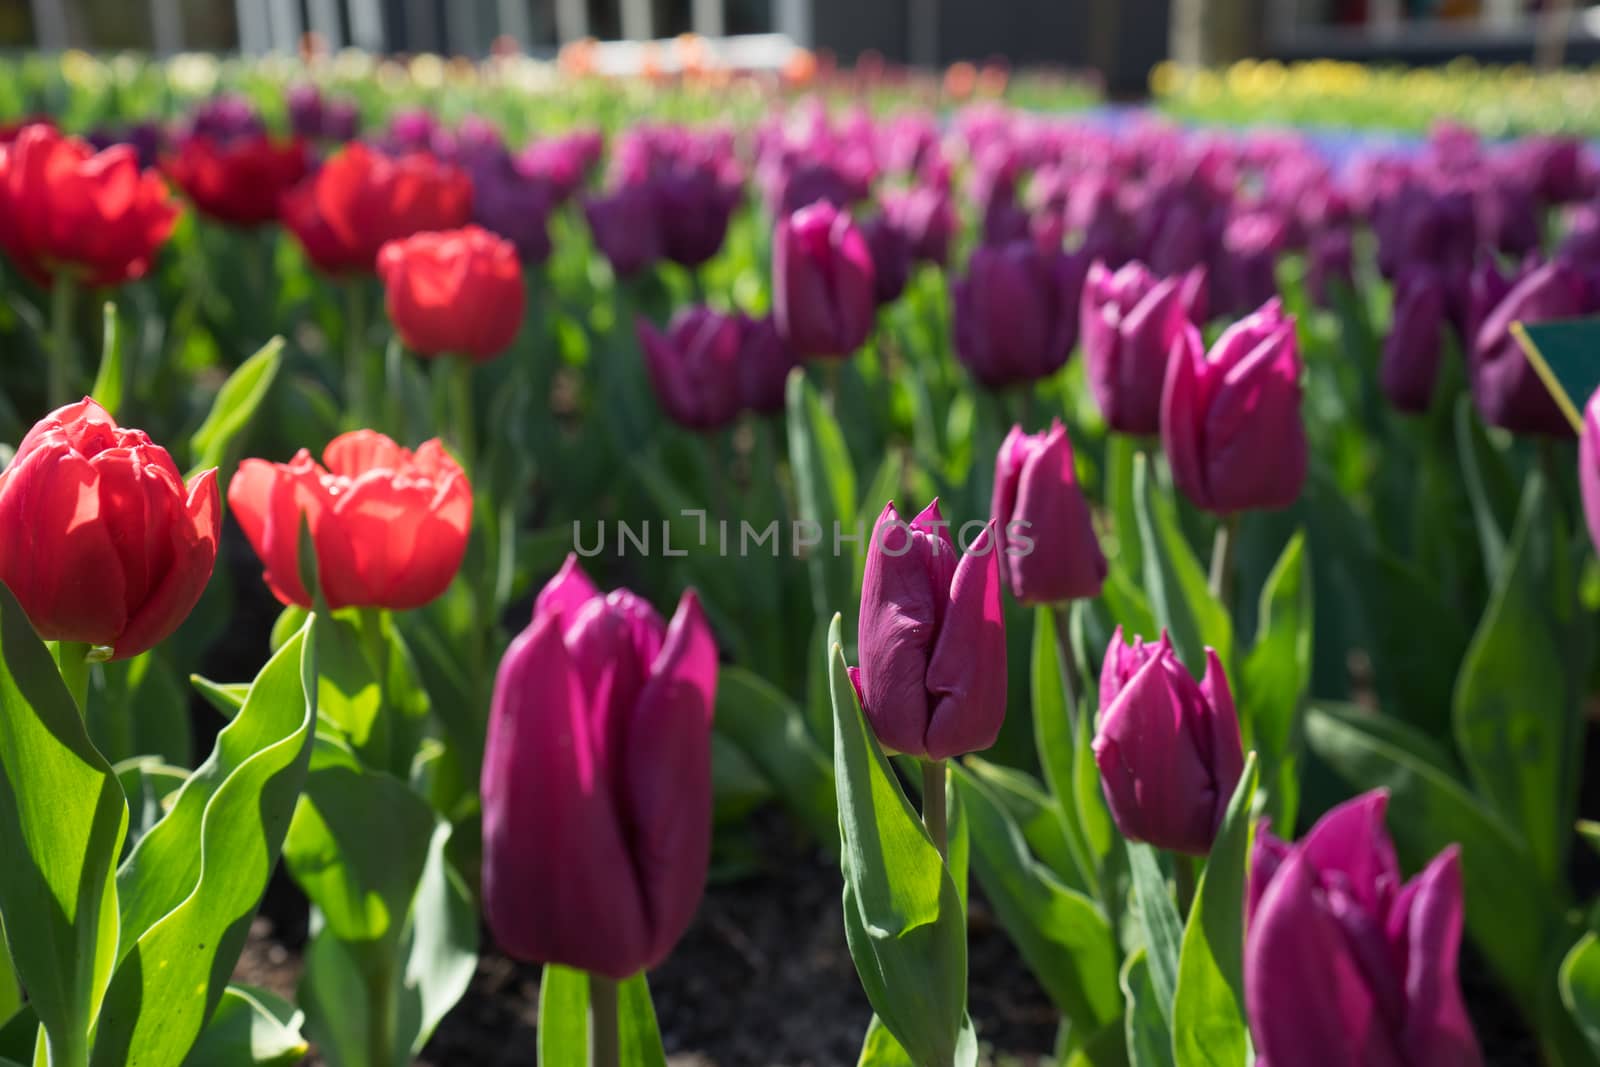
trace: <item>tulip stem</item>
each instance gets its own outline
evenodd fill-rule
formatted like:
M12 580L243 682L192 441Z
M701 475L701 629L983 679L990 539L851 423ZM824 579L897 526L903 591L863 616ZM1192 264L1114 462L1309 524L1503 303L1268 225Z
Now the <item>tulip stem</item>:
M65 274L58 274L53 279L51 299L52 352L48 361L48 400L51 411L72 402L74 385L77 378L77 360L72 328L75 305L76 287L72 279Z
M618 985L614 979L591 973L589 977L590 1041L590 1067L620 1067L621 1059L618 1026Z
M1068 722L1076 737L1077 720L1080 710L1080 683L1078 662L1071 636L1071 605L1069 601L1053 604L1056 637L1060 655L1062 675L1067 706Z
M1233 513L1222 517L1216 529L1209 576L1209 587L1211 594L1231 613L1235 581L1235 557L1239 520L1239 514Z
M80 717L86 716L91 646L85 643L62 641L52 643L51 647L63 682L72 698Z
M365 360L366 320L366 307L363 278L346 282L345 337L345 395L346 417L353 427L363 425L368 417L367 388Z
M946 801L946 766L943 760L927 760L922 763L923 786L922 795L922 815L925 828L942 858L948 859L948 839Z
M473 399L473 364L469 358L463 357L447 357L449 368L449 389L451 408L452 431L459 463L470 478L479 473L474 469L475 457L475 425Z
M1179 914L1186 919L1190 913L1195 897L1198 882L1195 858L1181 853L1174 853L1174 878Z

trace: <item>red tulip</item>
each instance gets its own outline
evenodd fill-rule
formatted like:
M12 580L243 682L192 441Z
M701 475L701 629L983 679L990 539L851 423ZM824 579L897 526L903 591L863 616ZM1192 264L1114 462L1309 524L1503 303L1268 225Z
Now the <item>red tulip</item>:
M166 162L167 173L202 213L225 223L240 226L257 226L277 219L282 195L304 177L310 160L302 140L274 140L262 134L228 141L196 134L181 141L177 153Z
M375 430L359 430L336 437L325 449L321 466L303 449L287 465L249 458L240 465L228 488L228 502L250 543L265 564L265 581L282 603L310 607L314 601L299 577L298 548L302 514L309 523L323 595L330 609L355 606L402 610L420 607L442 594L458 571L466 548L472 518L472 491L464 473L435 438L411 453Z
M378 257L378 272L385 286L387 310L398 334L408 347L422 356L457 354L484 360L499 355L514 341L524 315L525 293L521 268L515 245L477 226L468 226L460 230L422 233L384 245Z
M134 149L120 145L97 153L86 143L42 124L24 128L14 142L0 149L0 243L23 272L40 284L48 284L55 275L67 275L89 286L117 285L145 274L157 249L170 235L179 210L158 174L140 169Z
M169 454L140 430L122 428L93 400L86 398L47 415L28 432L0 481L0 580L11 589L42 638L110 647L116 659L139 655L171 634L191 611L213 573L221 518L214 470L203 472L186 485Z
M391 159L359 143L353 143L328 160L318 173L287 194L282 205L284 223L294 232L317 267L329 272L372 271L382 245L420 232L455 229L466 225L471 215L472 189L470 178L461 170L422 152Z

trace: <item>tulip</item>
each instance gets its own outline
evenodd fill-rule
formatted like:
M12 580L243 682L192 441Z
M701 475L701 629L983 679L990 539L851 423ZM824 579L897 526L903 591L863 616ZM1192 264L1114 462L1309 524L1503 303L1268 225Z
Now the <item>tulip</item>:
M618 276L631 277L653 265L661 256L661 241L656 221L657 211L656 199L651 189L644 184L627 184L606 196L588 198L584 203L584 213L595 243Z
M229 94L215 97L205 101L195 108L182 131L185 138L197 137L219 142L249 139L266 135L266 126L259 112L247 98Z
M1441 354L1446 316L1446 295L1442 280L1437 272L1425 267L1404 268L1396 283L1392 326L1384 341L1380 378L1383 390L1397 410L1414 413L1425 413L1431 405Z
M86 140L98 153L120 145L134 149L140 171L158 167L167 150L168 134L166 127L157 121L145 120L120 128L102 128L88 133ZM45 118L44 125L54 125Z
M1331 307L1334 294L1332 286L1336 283L1351 291L1355 289L1353 240L1351 230L1345 226L1336 226L1317 233L1312 237L1308 255L1306 282L1313 300L1321 307Z
M1158 280L1142 263L1131 262L1113 273L1098 261L1090 266L1081 298L1080 327L1089 385L1111 430L1140 436L1159 433L1161 392L1174 345L1185 322L1200 326L1206 318L1207 289L1204 268L1197 268L1181 276Z
M387 311L402 342L421 356L460 355L484 361L500 354L514 342L524 316L525 288L515 246L475 225L458 230L422 233L384 245L378 256L378 273L385 287Z
M1264 833L1259 837L1250 888L1253 900L1244 951L1245 1000L1259 1065L1307 1067L1482 1067L1483 1061L1459 988L1458 959L1464 916L1459 847L1448 847L1411 881L1404 884L1392 842L1383 824L1388 795L1379 789L1330 810L1297 845L1285 845Z
M457 229L470 221L472 193L471 181L463 171L420 153L397 159L386 157L361 144L351 144L332 157L314 176L287 197L283 217L317 265L338 264L338 270L372 272L382 245L420 232Z
M67 137L48 125L27 126L0 154L0 243L22 272L44 286L60 275L87 286L114 286L145 275L158 248L168 239L179 210L158 173L141 171L134 149L122 145L96 153L82 140Z
M711 259L722 247L733 211L743 198L743 188L728 168L712 165L673 165L652 177L651 183L656 199L662 251L665 258L686 267L697 267Z
M637 320L636 327L650 381L664 411L675 421L692 430L714 431L725 427L737 417L740 404L739 364L743 331L741 318L704 307L685 308L674 318L665 335L643 316Z
M1104 795L1118 829L1128 839L1195 856L1207 855L1243 770L1243 756L1240 730L1228 682L1215 651L1208 648L1205 676L1198 684L1178 659L1166 634L1153 646L1138 638L1126 645L1119 626L1107 650L1100 677L1100 719L1092 750L1101 775Z
M311 84L299 84L288 90L286 104L290 128L296 136L310 140L316 140L324 137L325 101L319 88Z
M546 261L553 250L547 222L557 204L558 194L555 187L540 177L524 174L503 149L487 151L471 170L473 192L472 218L477 225L510 241L523 264L538 264Z
M560 573L540 592L531 624L511 643L497 671L482 774L483 846L482 895L486 920L500 949L521 960L562 965L621 980L664 961L684 932L701 900L708 868L712 811L710 737L717 671L717 649L695 593L685 592L667 626L648 603L625 589L601 595L570 557Z
M1255 313L1227 328L1207 355L1197 329L1188 324L1180 334L1168 371L1162 398L1161 435L1175 485L1198 507L1224 516L1248 509L1288 508L1298 497L1307 472L1307 442L1301 414L1301 369L1292 317L1284 315L1276 297Z
M324 464L318 464L304 448L287 464L244 459L228 487L228 504L265 568L264 580L281 602L312 608L314 599L301 580L299 542L302 519L309 525L322 596L330 610L351 606L403 610L421 607L445 592L464 558L471 522L473 493L465 475L436 438L425 443L413 453L373 430L358 430L337 436L323 452Z
M1469 373L1474 400L1485 422L1516 433L1571 437L1573 430L1509 328L1513 322L1531 323L1582 316L1594 309L1583 273L1560 260L1548 263L1522 278L1482 321L1470 348Z
M874 293L876 302L880 305L892 303L903 293L909 278L911 263L911 245L906 235L884 215L879 215L862 223L861 229L872 257L874 270Z
M1013 595L1024 604L1052 604L1098 596L1108 568L1095 536L1089 508L1077 480L1072 449L1064 425L1056 418L1048 432L1029 435L1014 425L997 454L991 516L999 539L1001 571Z
M805 207L779 223L775 239L773 277L773 316L788 345L803 357L841 357L852 353L865 342L874 324L876 279L872 253L862 232L848 214L825 202Z
M769 415L785 410L787 378L797 363L796 357L780 336L771 316L758 319L744 318L738 369L740 401L744 407L762 415Z
M45 416L26 434L0 480L0 569L0 576L43 639L108 647L116 660L138 655L167 638L192 611L212 573L218 546L221 513L214 469L199 474L186 485L168 452L139 430L123 428L93 400L86 398Z
M1004 718L1006 699L1006 652L998 560L993 531L988 529L960 559L935 500L908 525L890 502L875 523L866 563L860 609L859 667L849 670L868 721L885 749L935 761L989 748L994 742Z
M1583 430L1580 435L1579 452L1579 480L1586 521L1592 541L1600 553L1600 390L1590 398L1585 410Z
M889 191L882 196L883 212L910 241L913 259L943 265L948 261L950 244L959 230L959 220L948 190L925 184L901 192Z
M971 256L966 277L952 282L955 342L958 357L980 383L992 389L1032 381L1051 375L1067 362L1076 340L1080 297L1087 267L1081 256L1045 250L1027 239L1002 245L980 247Z
M222 222L246 228L277 220L282 196L300 181L308 171L309 159L304 143L297 139L277 142L263 134L225 141L198 134L181 139L176 155L166 162L167 173L202 213Z

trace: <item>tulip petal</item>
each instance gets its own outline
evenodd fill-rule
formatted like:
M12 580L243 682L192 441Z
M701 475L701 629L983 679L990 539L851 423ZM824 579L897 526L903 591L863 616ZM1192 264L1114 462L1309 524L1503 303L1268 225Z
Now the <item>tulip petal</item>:
M1006 649L1000 587L997 541L991 524L957 564L949 593L949 605L927 664L926 690L934 702L924 744L929 758L939 760L992 747L1004 718L1006 698Z
M154 646L169 635L193 610L212 575L217 555L221 521L220 493L216 481L216 470L203 471L189 486L184 515L169 518L166 532L172 541L170 565L165 576L142 603L115 644L114 658L121 659L136 655Z
M1219 828L1242 773L1244 760L1240 727L1228 680L1216 651L1208 647L1206 651L1206 670L1200 686L1204 707L1202 724L1203 742L1208 748L1207 759L1217 791L1215 825Z
M1402 1039L1411 1067L1481 1067L1483 1059L1462 999L1458 970L1458 954L1465 916L1458 845L1441 852L1402 892L1395 905L1395 917L1403 919L1404 929L1396 932L1405 947L1405 987L1406 1017Z
M1317 870L1341 871L1364 909L1376 914L1387 914L1391 902L1401 887L1401 875L1393 843L1384 824L1389 793L1380 789L1368 792L1334 807L1320 819L1300 844Z
M926 683L928 661L942 608L938 602L948 597L948 588L933 588L929 568L913 542L914 537L891 504L887 504L874 527L863 578L858 645L863 709L879 741L888 749L912 755L923 755L929 715L929 698Z
M547 582L538 595L535 607L535 615L556 614L565 616L568 625L583 605L600 594L583 570L576 553L569 553L557 574Z
M1202 424L1204 410L1200 405L1200 374L1205 354L1199 330L1190 324L1177 336L1168 366L1161 406L1161 437L1175 485L1191 500L1201 507L1209 507L1211 498L1207 482Z

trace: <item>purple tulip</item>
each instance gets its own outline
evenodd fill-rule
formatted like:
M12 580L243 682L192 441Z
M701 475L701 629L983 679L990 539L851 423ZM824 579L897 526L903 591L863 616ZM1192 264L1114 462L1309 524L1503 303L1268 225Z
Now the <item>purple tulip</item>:
M743 318L740 351L738 362L739 393L742 406L758 414L768 415L780 412L785 408L787 382L790 371L797 365L797 358L779 334L771 316L758 319Z
M522 174L502 147L480 146L475 152L476 161L469 170L473 183L472 211L475 223L513 242L523 264L538 264L547 260L552 250L548 227L549 217L556 205L556 192L545 182Z
M824 202L804 208L778 223L774 249L773 284L773 312L777 326L791 348L802 357L840 357L850 355L865 342L874 324L876 285L874 261L865 237L848 213Z
M320 89L312 84L298 84L289 89L286 100L291 131L296 135L311 140L321 139L324 129L324 100Z
M1263 832L1258 838L1249 891L1252 902L1244 952L1244 996L1260 1067L1482 1067L1483 1061L1460 991L1457 960L1465 915L1458 846L1444 850L1411 882L1404 884L1391 839L1383 826L1388 794L1380 790L1359 796L1329 811L1298 844L1286 845Z
M1112 273L1099 261L1091 265L1084 285L1080 313L1080 330L1089 384L1109 427L1116 432L1151 436L1159 432L1161 393L1174 345L1185 322L1199 327L1206 319L1207 291L1205 270L1198 267L1179 277L1159 279L1137 260Z
M1284 314L1276 298L1255 313L1229 327L1207 354L1197 328L1185 325L1168 369L1162 400L1161 435L1176 486L1197 506L1218 514L1289 507L1298 497L1307 473L1307 443L1301 412L1301 370L1293 318Z
M523 174L546 182L554 191L558 203L566 201L581 187L603 151L603 137L597 130L581 130L564 135L536 141L527 146L516 158L517 169Z
M1585 410L1583 431L1580 436L1579 449L1579 480L1586 521L1592 541L1600 553L1600 390L1590 398Z
M681 426L700 431L717 431L734 421L740 409L739 368L744 325L738 316L723 314L706 307L690 307L676 314L665 335L643 316L637 320L636 327L650 381L664 411Z
M884 215L880 214L862 223L861 228L871 254L874 266L874 290L876 303L880 305L892 303L903 293L909 278L911 263L911 245L905 234Z
M1518 282L1480 324L1470 349L1469 368L1473 397L1486 423L1517 433L1564 437L1574 432L1511 332L1512 322L1532 323L1578 317L1594 309L1585 276L1573 266L1557 260L1538 268Z
M1396 282L1392 325L1384 341L1380 375L1382 389L1397 410L1412 413L1425 413L1431 405L1441 355L1446 317L1446 291L1438 273L1426 267L1412 267L1403 271Z
M1108 805L1118 829L1126 838L1184 854L1207 855L1243 770L1243 754L1239 725L1226 675L1214 651L1208 648L1205 676L1199 684L1178 659L1165 632L1157 645L1146 644L1140 637L1125 645L1120 626L1108 647L1101 671L1099 728L1091 745Z
M1352 232L1347 226L1336 226L1318 232L1312 237L1308 252L1307 287L1312 298L1320 308L1332 305L1334 283L1341 285L1348 290L1355 290Z
M361 124L359 107L354 101L340 99L326 101L323 123L323 138L334 143L344 143L355 139L359 132Z
M957 356L980 383L992 389L1051 376L1065 364L1077 339L1079 303L1088 265L1081 255L1045 250L1030 240L977 248L970 257L966 276L951 283Z
M1288 241L1288 219L1274 212L1258 210L1243 213L1230 220L1224 232L1213 273L1213 298L1223 314L1243 314L1268 302L1277 294L1275 270L1277 258Z
M987 527L965 555L959 555L935 500L908 525L891 504L886 506L872 532L863 581L858 642L860 666L849 671L869 723L886 750L939 761L993 745L1004 718L1006 699L1006 651L997 554L992 530Z
M483 896L485 917L499 947L517 959L569 966L621 980L662 962L679 939L700 903L708 867L711 820L710 734L717 672L717 648L694 592L685 592L669 625L648 603L624 589L601 595L570 556L562 570L540 593L531 625L512 642L498 668L483 766Z
M907 190L885 192L881 198L884 213L907 237L911 244L912 255L915 260L943 265L948 262L950 245L959 229L959 221L948 190L924 183Z
M871 190L866 176L826 160L802 160L781 165L774 181L775 189L773 200L776 204L776 214L787 215L818 201L826 201L843 210L867 198Z
M1012 428L997 454L991 515L1001 550L1001 571L1013 595L1023 604L1052 604L1098 596L1108 569L1094 532L1089 506L1078 483L1072 449L1064 425L1056 418L1047 432L1029 435L1019 425Z
M696 267L711 259L722 247L732 213L742 198L742 190L737 181L716 170L705 167L675 166L651 179L657 202L657 224L660 231L662 251L666 258L687 267Z
M595 243L618 276L631 277L654 265L661 257L660 235L657 226L657 202L652 190L646 184L624 184L607 195L588 198L584 203L584 212Z
M207 100L194 109L186 124L185 135L205 138L214 141L223 142L260 136L266 133L265 123L254 105L246 98L235 95L222 95Z
M103 128L90 133L86 139L97 151L123 143L135 149L142 170L158 167L167 148L167 132L161 124L153 121L144 121L119 129Z

